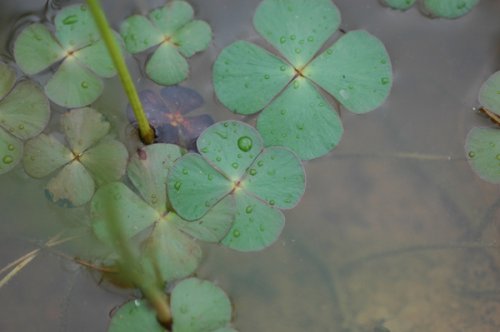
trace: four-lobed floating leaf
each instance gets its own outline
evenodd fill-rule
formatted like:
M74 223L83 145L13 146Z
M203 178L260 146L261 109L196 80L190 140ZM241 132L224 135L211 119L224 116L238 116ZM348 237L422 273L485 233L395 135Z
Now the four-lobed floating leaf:
M56 64L60 64L53 76L49 79L45 86L45 92L51 101L59 105L69 108L74 108L88 105L95 101L101 94L103 90L103 82L101 78L114 77L116 71L105 45L101 39L96 25L89 11L85 5L74 5L63 8L56 16L54 20L54 33L50 32L53 28L39 23L31 24L21 31L14 43L14 55L17 65L28 75L35 75L47 69Z
M300 199L305 189L305 174L299 158L289 149L282 147L273 147L265 148L259 133L252 127L239 121L226 121L215 124L204 131L197 141L197 147L201 154L189 153L176 161L170 171L167 180L168 196L173 207L179 215L188 220L195 220L205 215L208 211L230 199L235 201L236 213L234 224L222 241L225 246L242 251L254 251L263 249L276 241L284 225L284 217L280 209L288 209L294 207Z
M172 332L237 332L227 325L231 322L232 313L231 302L223 290L208 281L201 280L197 278L190 278L182 281L176 285L172 292L170 302L173 322L172 327ZM108 332L130 332L145 331L158 332L167 331L156 321L156 313L145 300L132 300L120 307L112 317Z
M154 47L156 48L148 60L146 66L146 73L155 82L162 85L171 85L179 83L187 78L189 71L189 66L185 58L192 57L195 53L205 50L208 46L212 38L212 32L210 27L206 22L199 20L193 20L193 8L185 1L170 1L165 5L150 12L147 17L139 15L134 15L128 18L121 24L120 31L128 51L133 54L142 52Z
M83 205L91 199L96 187L106 183L120 179L125 172L128 156L128 152L122 143L107 136L111 126L100 113L90 108L70 110L61 117L61 126L66 138L67 145L58 140L55 135L42 134L26 143L23 161L25 171L34 178L42 178L60 169L56 176L49 181L46 188L47 196L54 202L61 206L72 207Z
M201 259L201 250L195 239L210 242L218 242L225 236L231 226L234 213L234 204L228 199L210 210L206 215L194 221L187 221L181 218L175 213L169 210L166 189L167 174L173 162L181 156L182 151L178 146L160 143L147 146L139 150L131 159L127 173L138 194L134 192L122 183L117 182L106 185L99 189L92 200L91 207L92 228L99 239L114 248L118 248L121 238L117 236L118 229L125 238L130 239L150 228L151 234L142 244L142 263L145 271L155 273L160 272L163 280L168 281L188 276L196 270Z
M331 0L264 0L257 9L253 22L257 31L284 56L284 60L253 44L240 40L224 48L214 64L213 80L216 94L220 101L233 112L241 114L253 114L263 110L257 121L257 127L263 137L266 146L285 146L293 150L303 159L313 159L326 154L338 144L343 132L341 121L333 106L325 100L317 86L321 87L332 95L346 108L355 113L366 113L378 107L386 100L392 84L392 72L390 60L385 47L377 38L362 30L349 32L321 54L316 54L340 25L340 14Z
M475 127L469 133L466 139L465 149L469 163L474 171L484 180L496 184L500 183L500 129L496 128ZM497 71L486 80L481 87L479 94L479 100L486 113L493 117L500 114L500 71Z
M22 158L23 154L23 141L36 136L41 133L48 123L50 116L50 107L47 99L37 84L31 81L26 80L22 81L15 85L16 79L15 71L7 64L0 62L0 174L4 174L16 166Z
M151 90L144 90L139 93L140 99L151 126L155 129L156 141L160 143L170 143L179 145L189 150L196 150L196 140L204 130L214 123L213 119L209 114L195 115L192 116L188 114L204 105L202 96L192 89L180 86L167 87L162 88L158 94ZM128 107L128 114L129 120L134 124L135 120L131 107Z
M477 4L480 0L421 0L422 10L430 15L430 16L450 19L454 19L462 16L470 12ZM381 0L384 4L394 9L403 11L409 9L415 4L416 0Z

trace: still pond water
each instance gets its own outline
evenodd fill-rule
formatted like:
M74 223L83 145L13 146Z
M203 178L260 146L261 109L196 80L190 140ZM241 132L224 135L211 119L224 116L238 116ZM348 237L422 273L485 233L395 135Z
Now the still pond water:
M404 14L384 8L375 0L335 0L344 18L341 26L344 30L367 29L384 42L392 58L395 76L393 90L387 102L375 112L361 116L342 111L345 134L338 148L329 155L306 164L308 179L306 194L299 206L287 213L287 224L279 242L261 253L241 254L214 246L209 247L199 275L215 281L230 295L236 309L235 326L242 331L393 331L479 331L500 331L500 187L483 182L472 173L464 157L464 138L473 125L491 125L487 120L473 111L481 83L493 72L500 69L500 0L484 0L467 16L454 21L426 18L415 7ZM47 251L38 257L4 288L0 289L0 331L105 331L111 310L131 295L108 287L97 287L95 276L58 255ZM42 189L46 180L32 181L19 168L0 179L0 267L35 248L64 227L84 229L85 220L54 207L45 200ZM215 37L211 49L190 59L191 78L183 84L199 91L206 101L202 110L219 119L236 118L216 101L211 83L211 65L222 48L239 38L265 45L252 28L251 21L258 0L191 0L196 16L211 23ZM0 55L9 57L9 37L17 26L44 13L47 4L41 0L19 0L0 2ZM126 100L115 78L95 105L117 124L123 124ZM103 0L115 24L132 13L145 12L164 2L157 0ZM49 10L73 1L55 0L49 4ZM138 80L138 85L148 85L146 81Z

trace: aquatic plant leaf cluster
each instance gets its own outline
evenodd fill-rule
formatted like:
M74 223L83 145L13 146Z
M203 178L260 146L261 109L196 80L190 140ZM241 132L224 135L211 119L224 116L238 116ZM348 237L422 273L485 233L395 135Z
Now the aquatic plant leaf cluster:
M46 188L47 196L54 202L62 206L72 207L83 205L91 199L97 186L120 179L124 173L128 158L128 152L122 143L108 136L110 129L110 125L100 113L90 108L84 108L70 111L61 116L61 128L67 144L63 143L56 134L42 134L27 142L25 146L25 151L23 162L26 173L35 178L43 178L59 170L56 176L49 181Z
M167 175L175 160L181 157L183 150L175 145L160 143L146 146L133 155L127 169L127 174L137 193L133 191L121 182L115 182L104 186L99 189L92 200L91 207L92 228L99 239L112 247L118 248L120 244L113 225L109 221L111 217L121 222L119 226L124 237L131 240L143 232L149 232L147 238L140 243L143 268L149 272L159 271L164 281L169 281L185 277L193 273L196 269L201 259L201 250L195 239L210 242L218 242L225 236L232 224L234 207L229 202L220 204L195 221L186 221L169 208L166 185L167 181Z
M392 84L392 71L389 57L382 43L368 32L360 30L349 32L321 54L316 54L340 25L340 13L330 0L307 1L303 0L264 0L257 9L253 22L258 33L286 58L282 59L247 41L237 41L224 49L214 64L213 81L216 94L220 101L233 112L241 114L253 114L263 110L257 120L257 127L263 138L266 146L286 146L293 150L303 159L313 159L326 154L338 144L343 132L341 121L334 108L322 95L318 86L334 96L345 108L355 113L366 113L380 106L386 99Z
M186 59L207 48L212 38L211 28L206 22L199 20L193 20L193 9L187 1L170 1L165 5L150 12L147 17L139 15L135 15L128 18L121 24L120 31L128 51L133 54L143 52L156 46L146 65L146 73L152 80L161 85L171 85L179 83L187 78L189 71L189 66Z
M14 69L5 63L0 62L0 174L3 174L14 168L20 161L23 155L23 141L27 140L40 134L49 122L50 114L50 107L48 101L40 87L34 82L27 80L20 81L16 85L16 74Z
M167 180L168 193L172 206L179 215L188 220L196 220L218 205L231 201L236 207L234 223L231 229L222 241L223 245L242 251L250 251L261 250L276 241L284 225L284 217L280 209L289 209L297 204L305 190L305 174L299 158L292 151L282 147L273 147L265 148L259 133L252 127L239 121L226 121L215 124L204 131L196 143L201 155L188 153L174 163Z
M439 17L449 19L453 19L458 18L470 12L477 4L480 0L422 0L420 4L423 11L434 17ZM415 4L416 0L381 0L384 4L394 9L403 11L409 9Z
M220 288L209 282L195 278L189 278L178 283L172 291L171 297L171 301L173 321L172 332L230 332L235 330L228 326L232 315L232 310L230 302L226 294ZM134 300L125 304L116 312L111 321L109 332L162 331L166 331L157 321L153 311L144 300Z
M138 93L151 126L155 129L156 138L156 142L177 144L189 150L196 150L196 140L204 130L214 123L213 119L209 114L193 115L188 114L202 106L204 102L202 97L199 93L192 89L180 86L163 87L158 94L151 90L144 90ZM128 110L129 121L134 124L135 120L130 106Z
M474 127L467 136L465 148L468 161L474 171L484 180L496 184L500 183L500 128ZM494 115L500 115L500 71L498 71L490 76L487 81L483 83L479 93L479 100L486 112L490 112Z
M54 74L45 84L45 92L49 99L59 105L69 108L74 108L88 105L95 101L102 93L104 84L102 78L109 78L116 75L116 71L105 45L101 39L96 25L86 5L74 5L63 8L55 17L53 27L38 23L31 24L21 31L14 43L14 56L17 64L24 73L31 76L46 70L54 65L59 66ZM50 32L54 28L54 33Z

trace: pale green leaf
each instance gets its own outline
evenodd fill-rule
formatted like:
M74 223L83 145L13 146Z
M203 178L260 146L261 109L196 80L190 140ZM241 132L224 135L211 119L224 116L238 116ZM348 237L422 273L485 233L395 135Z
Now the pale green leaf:
M182 151L179 146L170 144L152 144L144 147L138 150L132 157L128 166L127 173L130 180L143 198L147 202L156 209L159 213L163 214L166 210L167 206L166 188L168 171L172 166L174 161L181 157Z
M200 240L208 242L219 242L227 234L233 223L235 214L235 207L234 198L232 195L228 195L219 202L200 219L193 221L187 221L177 216L172 217L172 222L180 229L186 233Z
M500 115L500 71L497 71L487 79L488 80L482 84L479 94L479 101L483 107L494 113Z
M180 29L173 35L172 40L177 47L180 53L186 57L190 57L196 53L205 50L209 45L212 39L212 32L210 27L205 21L195 20L187 24Z
M42 134L26 143L23 161L24 167L27 174L35 178L41 178L46 176L68 163L72 161L75 157L71 151L67 148L53 136Z
M230 120L214 124L205 130L198 139L197 144L198 149L203 156L216 168L220 170L226 177L232 181L238 181L252 163L263 148L263 143L261 138L257 131L251 126L239 121L234 121Z
M320 157L331 151L339 142L343 133L342 123L336 111L332 107L329 102L325 100L309 80L299 77L274 101L258 116L257 127L265 142L266 146L286 146L298 154L300 158L307 160Z
M202 257L201 247L194 240L183 233L171 222L169 214L165 219L160 220L155 226L152 236L145 242L143 261L147 267L151 268L153 273L157 271L161 273L162 279L167 282L177 279L180 279L188 276L195 272L198 267Z
M146 73L152 80L161 85L171 85L179 83L186 79L188 77L189 69L188 63L183 56L179 53L174 45L168 42L163 42L151 56L146 65Z
M295 206L299 201L305 190L305 173L300 160L292 151L282 147L268 147L259 155L249 171L247 176L243 181L241 185L243 189L253 194L266 201L269 205L284 209L289 209Z
M153 26L152 22L145 17L140 15L134 15L124 20L120 27L120 32L125 44L126 49L131 53L139 53L160 43L165 39L161 32Z
M382 0L382 3L394 9L401 10L406 10L413 6L416 1L417 0Z
M205 332L212 331L225 326L230 322L232 308L230 302L225 292L210 282L194 278L190 278L179 283L172 292L171 297L171 305L173 320L172 332Z
M392 85L392 70L390 60L384 45L375 37L363 30L356 30L348 33L339 39L336 43L317 58L304 70L304 75L314 81L331 94L349 110L355 113L365 113L373 110L381 105L386 99Z
M189 220L195 220L199 219L204 215L220 200L232 190L232 183L226 178L218 172L198 154L190 153L178 159L170 170L167 181L168 196L173 207L178 214L183 218Z
M164 6L154 10L150 12L149 17L155 26L167 37L171 37L175 32L193 19L193 9L190 4L186 1L170 1Z
M22 81L15 86L13 90L0 102L0 126L4 128L12 134L19 138L24 140L36 136L45 128L49 121L50 115L50 107L47 99L38 85L31 81Z
M127 187L123 183L115 182L100 187L92 199L91 206L91 212L92 228L97 238L104 243L114 247L119 246L119 238L131 238L135 235L150 227L156 222L160 220L161 216L151 207Z
M79 155L89 148L94 145L106 135L107 135L110 129L110 124L106 120L102 114L91 108L84 108L80 109L75 109L68 112L61 116L61 125L65 134L71 149L75 155Z
M75 4L75 5L68 6L59 11L55 18L56 36L63 47L68 51L73 51L87 46L92 44L100 39L100 35L98 29L90 12L86 5Z
M10 66L2 62L0 62L0 99L1 99L7 95L10 91L14 85L16 81L16 73L14 69Z
M5 173L9 171L15 167L19 162L22 158L23 154L23 146L22 142L6 132L6 131L0 128L0 175Z
M423 0L423 4L424 10L428 12L434 16L446 18L451 19L457 18L466 14L472 10L477 4L480 0Z
M72 56L65 59L57 71L47 83L45 87L45 92L51 101L61 106L68 108L74 108L86 106L94 102L101 94L103 90L103 81L88 69L82 66L74 56Z
M259 251L269 246L277 240L283 229L285 220L283 213L279 210L271 207L260 200L247 194L244 190L239 190L234 193L237 211L235 221L231 229L221 243L230 248L240 251Z
M257 9L253 20L256 30L285 56L296 69L302 69L312 58L326 41L336 30L340 23L340 14L338 10L331 0L263 0Z
M48 28L41 24L36 23L30 25L21 32L14 43L14 56L17 64L21 69L24 72L29 75L33 75L38 73L49 67L66 56L66 53L54 38Z
M81 49L75 52L74 55L79 61L90 69L96 74L101 77L108 78L115 76L117 72L112 60L107 49L106 45L103 40L100 40L87 47ZM118 40L116 41L120 44Z
M268 104L286 85L295 75L294 69L283 61L260 47L244 41L237 41L224 49L218 57L214 65L213 74L213 81L216 94L219 99L227 108L236 113L243 114L252 114L258 112Z
M111 318L111 321L107 331L110 332L136 332L140 331L155 332L165 332L166 330L158 323L155 310L150 307L149 303L145 300L132 300L120 307Z
M82 164L75 160L64 166L60 172L55 177L51 179L47 185L46 190L48 198L53 202L63 207L77 207L89 202L93 195L95 190L95 185L91 176Z
M119 180L125 173L128 160L128 152L123 143L113 139L104 139L95 146L90 148L81 155L80 161L92 175L98 186L110 182Z
M496 184L500 183L500 130L496 129L476 127L471 130L467 136L465 148L467 154L467 158L473 170L484 180Z

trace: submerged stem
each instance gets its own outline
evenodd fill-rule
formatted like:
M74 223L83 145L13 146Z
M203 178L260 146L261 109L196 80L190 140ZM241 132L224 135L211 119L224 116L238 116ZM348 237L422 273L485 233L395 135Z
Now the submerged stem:
M154 140L154 132L149 123L145 114L136 89L133 82L120 49L115 39L112 31L108 23L105 15L100 4L99 0L86 0L95 21L98 27L102 38L105 43L109 53L117 70L123 86L129 100L138 124L141 139L146 144L151 144Z

